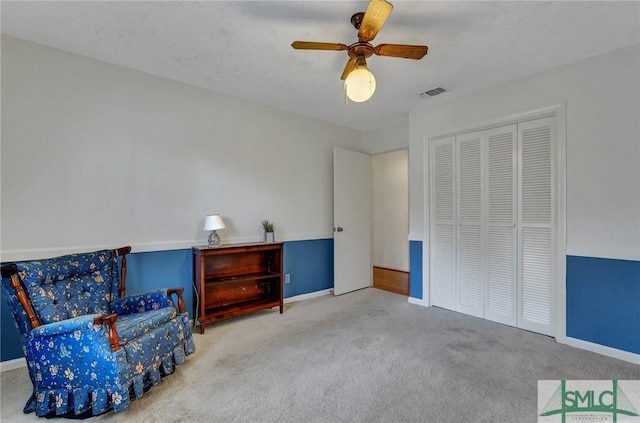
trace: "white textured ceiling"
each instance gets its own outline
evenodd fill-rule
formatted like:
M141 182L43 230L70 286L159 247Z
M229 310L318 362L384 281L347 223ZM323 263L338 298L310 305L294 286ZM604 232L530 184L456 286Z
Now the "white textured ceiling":
M640 2L570 2L408 1L390 0L395 5L392 14L372 44L391 43L429 45L429 53L420 61L374 56L367 61L377 80L377 91L369 102L345 104L343 86L339 78L347 60L347 52L294 50L289 46L293 40L351 43L357 41L357 33L350 23L351 14L366 9L368 1L265 1L143 2L131 1L103 2L89 1L1 2L1 33L101 60L361 130L371 129L406 117L409 111L422 105L433 104L493 86L540 71L640 42ZM436 87L445 87L448 92L426 100L421 99L417 94Z

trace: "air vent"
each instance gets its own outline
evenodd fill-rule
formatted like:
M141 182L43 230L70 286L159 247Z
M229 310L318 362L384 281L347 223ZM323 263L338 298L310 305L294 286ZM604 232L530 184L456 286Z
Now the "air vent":
M447 91L447 90L441 87L439 87L421 93L419 94L420 98L425 99L435 96Z

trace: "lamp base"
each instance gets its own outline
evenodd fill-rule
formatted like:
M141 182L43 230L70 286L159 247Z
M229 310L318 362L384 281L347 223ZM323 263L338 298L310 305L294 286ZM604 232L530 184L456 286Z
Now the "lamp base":
M208 241L208 246L211 248L216 248L220 246L221 242L220 238L216 231L214 230L209 234Z

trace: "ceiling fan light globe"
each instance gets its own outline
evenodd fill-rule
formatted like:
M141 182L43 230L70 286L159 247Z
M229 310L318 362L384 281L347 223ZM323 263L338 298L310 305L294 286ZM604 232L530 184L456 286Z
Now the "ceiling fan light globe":
M345 81L345 88L347 97L354 102L364 102L371 98L375 91L376 85L376 81L374 76L365 66L360 68L357 68L350 72Z

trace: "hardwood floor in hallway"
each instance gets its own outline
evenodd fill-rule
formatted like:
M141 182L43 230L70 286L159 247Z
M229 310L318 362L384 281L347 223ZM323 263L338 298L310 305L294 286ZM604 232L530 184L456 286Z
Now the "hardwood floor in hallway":
M407 296L409 295L409 272L402 271L374 266L373 269L373 287L387 291Z

